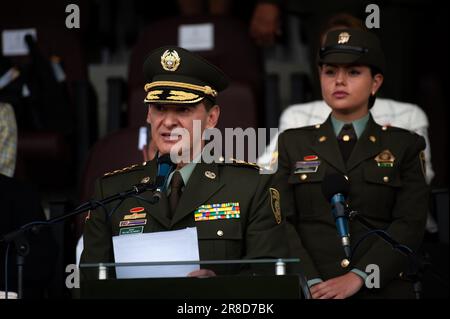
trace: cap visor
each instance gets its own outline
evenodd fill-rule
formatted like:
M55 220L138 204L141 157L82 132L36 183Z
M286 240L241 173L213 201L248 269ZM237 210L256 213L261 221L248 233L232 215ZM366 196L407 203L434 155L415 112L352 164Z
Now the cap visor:
M325 56L321 59L320 60L321 63L326 64L351 64L356 62L360 59L360 55L345 53L330 53Z

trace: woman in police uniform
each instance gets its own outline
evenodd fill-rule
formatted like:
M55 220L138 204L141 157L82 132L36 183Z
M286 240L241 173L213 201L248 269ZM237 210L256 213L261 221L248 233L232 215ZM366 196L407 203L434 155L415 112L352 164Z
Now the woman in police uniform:
M375 96L383 81L384 59L378 38L372 33L358 29L342 29L328 32L326 41L319 54L319 72L323 97L332 110L328 119L320 125L289 130L281 134L278 141L279 165L274 181L281 194L282 213L287 217L290 227L290 243L295 255L301 259L313 298L346 298L351 296L395 298L414 297L412 284L398 277L407 265L406 258L374 235L368 237L354 253L350 265L341 265L344 253L329 203L322 194L321 183L328 174L342 174L349 180L350 188L347 200L350 206L378 228L386 230L395 240L416 250L422 239L426 217L428 189L424 177L423 154L425 143L423 138L408 131L392 127L381 127L373 121L369 111L375 100ZM375 264L379 271L379 288L370 289L365 285L366 271ZM349 226L351 239L353 244L367 231L359 224L353 220Z

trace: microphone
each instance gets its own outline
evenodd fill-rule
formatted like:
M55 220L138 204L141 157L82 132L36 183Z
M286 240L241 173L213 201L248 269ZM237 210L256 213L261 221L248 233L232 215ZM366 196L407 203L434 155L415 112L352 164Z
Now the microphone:
M348 228L348 216L346 215L347 209L346 197L348 196L350 186L348 181L342 174L330 174L325 177L322 186L322 192L326 199L331 203L333 216L335 220L337 230L345 253L346 259L342 260L341 265L344 268L348 266L350 262L351 251L350 242L350 236Z
M155 183L156 185L156 190L153 196L153 200L154 199L156 203L161 197L161 193L165 191L165 186L168 178L171 173L175 170L176 166L176 164L171 161L170 154L165 154L157 158L158 169Z

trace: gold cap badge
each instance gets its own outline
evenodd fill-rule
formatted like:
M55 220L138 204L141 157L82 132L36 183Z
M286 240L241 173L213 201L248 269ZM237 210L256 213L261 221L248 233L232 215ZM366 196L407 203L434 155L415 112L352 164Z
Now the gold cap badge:
M338 36L338 44L344 44L348 42L350 38L351 35L347 32L341 32Z
M178 54L175 50L172 51L166 50L161 57L161 64L164 70L169 71L176 71L180 64L181 59L180 58Z

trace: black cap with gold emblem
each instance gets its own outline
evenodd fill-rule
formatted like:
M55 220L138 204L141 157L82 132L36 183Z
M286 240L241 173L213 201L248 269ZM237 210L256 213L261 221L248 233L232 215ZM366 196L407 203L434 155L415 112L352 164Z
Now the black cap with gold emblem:
M327 33L325 44L320 50L319 55L319 64L358 64L371 66L376 68L383 74L385 70L385 60L383 52L380 45L380 42L377 36L371 32L359 29L341 29L339 30L334 30Z
M157 49L150 53L144 63L144 74L146 81L144 88L147 93L144 103L161 104L197 104L206 97L214 103L217 94L228 86L229 81L225 74L218 68L198 55L179 47L173 46L166 46Z

